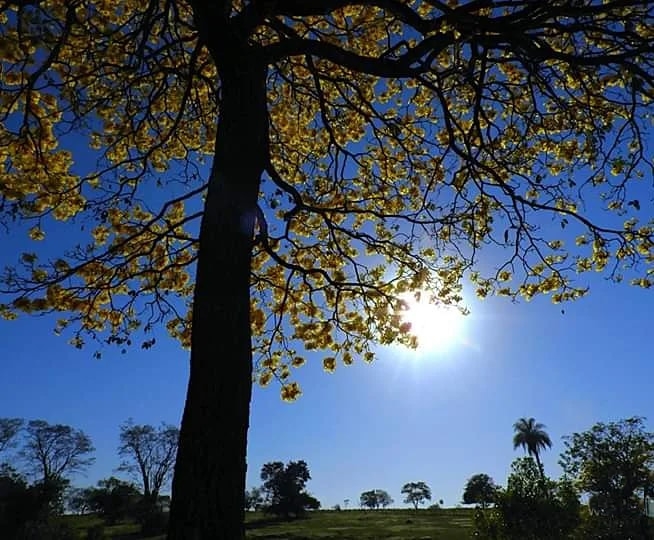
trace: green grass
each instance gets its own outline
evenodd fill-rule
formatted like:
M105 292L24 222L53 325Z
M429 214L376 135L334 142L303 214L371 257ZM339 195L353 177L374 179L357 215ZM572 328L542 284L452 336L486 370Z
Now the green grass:
M311 512L305 518L289 521L276 520L258 513L248 513L246 517L247 540L470 540L472 531L473 509L445 509L443 510L384 510L370 511L356 510ZM121 523L114 526L105 526L105 534L109 540L133 540L140 539L138 525L131 523ZM80 540L86 538L86 529L103 522L95 516L66 516L65 520L78 530ZM148 538L148 540L163 540L164 536Z
M259 514L249 514L246 520L248 540L426 540L470 540L472 532L473 511L468 509L445 509L443 510L389 510L367 511L357 510L312 512L306 518L287 522L267 519Z
M105 525L104 530L106 537L111 540L163 540L166 536L159 536L143 539L139 534L140 524L129 522L119 523L113 525ZM103 525L102 519L93 515L85 515L81 516L73 515L65 516L61 519L72 526L76 531L80 540L86 539L87 530L92 527L98 525Z

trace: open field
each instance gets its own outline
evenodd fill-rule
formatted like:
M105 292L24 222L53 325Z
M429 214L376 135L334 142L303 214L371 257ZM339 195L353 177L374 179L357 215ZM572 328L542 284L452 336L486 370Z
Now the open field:
M246 538L253 540L467 540L471 539L473 511L469 509L446 509L437 511L425 510L385 510L369 511L357 510L312 512L306 518L292 521L281 521L265 517L259 513L248 513L246 521L248 530ZM106 538L113 540L135 540L139 538L137 524L120 524L110 527L105 527ZM70 516L65 519L78 529L80 539L86 538L86 530L94 525L101 524L101 520L93 516ZM149 538L148 540L164 540L163 536Z
M388 510L366 511L359 510L335 511L323 511L311 513L308 518L290 522L269 522L253 516L248 521L248 539L283 540L448 540L465 540L471 539L473 510L467 509L445 509L443 510Z

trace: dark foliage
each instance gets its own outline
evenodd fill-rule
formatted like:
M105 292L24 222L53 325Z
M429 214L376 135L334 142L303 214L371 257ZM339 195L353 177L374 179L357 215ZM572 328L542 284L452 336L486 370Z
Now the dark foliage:
M464 504L477 504L484 508L489 504L493 502L498 488L495 484L493 480L489 475L481 473L474 475L467 480L462 499Z
M90 509L102 516L109 525L125 519L136 519L139 517L140 509L143 504L143 497L136 487L132 484L118 479L114 477L98 481L97 487L85 489L85 492Z
M506 490L497 490L494 508L486 510L479 509L475 516L475 525L477 538L491 540L562 540L571 538L580 521L580 504L577 494L569 482L555 482L541 476L542 468L538 466L532 458L521 458L514 461Z
M244 506L246 510L258 510L263 508L264 502L263 494L261 488L255 487L245 491L244 500Z
M312 478L305 460L290 461L286 466L281 462L273 462L267 463L262 467L261 476L263 487L268 503L264 508L266 512L287 518L300 516L307 510L317 510L320 506L320 502L305 491L306 482Z
M0 537L4 540L77 540L74 532L67 526L52 519L63 512L63 494L67 485L67 481L57 478L28 485L24 478L8 467L4 467L0 474Z
M565 437L566 450L561 457L560 463L567 475L575 479L581 491L588 495L590 514L584 528L587 537L614 540L627 538L638 539L648 539L652 537L652 531L643 515L642 502L644 494L650 489L652 482L652 468L654 464L654 434L645 430L642 418L634 417L615 422L595 424L591 429Z
M360 495L360 506L372 509L385 508L394 502L390 495L385 490L379 489L375 489L364 492Z

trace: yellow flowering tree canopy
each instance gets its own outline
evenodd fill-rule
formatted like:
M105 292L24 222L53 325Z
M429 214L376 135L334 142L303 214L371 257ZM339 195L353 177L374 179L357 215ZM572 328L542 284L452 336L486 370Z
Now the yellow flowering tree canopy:
M599 271L646 288L654 284L654 223L652 219L652 117L654 94L654 3L646 1L503 0L240 0L213 2L182 0L43 0L0 3L0 223L34 243L2 272L0 315L10 320L20 312L58 312L57 331L67 330L78 347L90 337L119 344L129 343L136 331L164 323L170 334L189 347L194 270L208 174L203 160L213 157L223 104L223 72L233 43L266 66L267 124L266 157L254 219L250 286L252 335L260 383L289 380L291 369L303 365L305 350L325 350L324 369L372 356L372 343L416 343L400 314L403 293L429 289L435 302L460 304L462 280L470 277L479 296L533 297L545 293L556 302L576 299L588 290L580 273ZM282 396L292 400L300 389L287 382Z

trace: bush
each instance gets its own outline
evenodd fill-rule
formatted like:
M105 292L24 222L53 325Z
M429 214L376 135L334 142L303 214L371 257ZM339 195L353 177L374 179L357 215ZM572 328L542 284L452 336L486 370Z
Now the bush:
M501 517L495 508L486 509L476 508L474 516L474 530L473 537L485 540L495 540L501 537L502 525Z
M153 511L143 518L141 522L141 534L146 537L160 535L166 533L168 526L168 514L158 511Z

